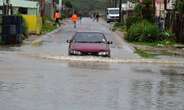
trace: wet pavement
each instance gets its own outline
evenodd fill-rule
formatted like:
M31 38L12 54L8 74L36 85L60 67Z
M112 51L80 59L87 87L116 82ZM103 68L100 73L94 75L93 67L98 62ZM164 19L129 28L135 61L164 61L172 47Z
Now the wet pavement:
M135 58L139 58L139 56L133 53L132 46L131 48L128 44L126 45L122 44L124 43L120 37L115 33L109 30L109 27L103 22L102 21L98 23L97 22L93 22L91 19L85 18L84 18L81 24L79 22L77 29L75 29L74 30L73 25L70 20L66 20L63 24L66 24L54 32L48 34L43 36L41 40L42 44L43 45L39 45L39 47L35 47L34 45L26 45L21 47L22 51L30 53L39 54L53 54L57 56L58 55L68 56L68 44L65 42L68 40L77 32L103 32L109 41L113 41L113 44L111 45L112 57L115 58ZM36 48L33 48L34 47Z
M0 110L76 110L184 110L184 67L183 63L164 63L138 62L135 61L141 58L134 54L129 46L119 42L118 36L114 33L110 31L104 22L97 23L89 20L91 19L83 19L83 23L78 25L78 29L73 29L72 25L69 21L65 21L66 25L53 33L48 34L42 37L42 44L34 46L31 42L27 41L23 46L9 47L1 47L0 56ZM111 40L115 43L111 46L112 52L112 58L108 59L97 57L88 56L84 57L69 57L67 54L67 45L66 40L71 38L71 36L77 31L99 31L105 33L109 40ZM123 61L118 63L118 60ZM128 60L132 62L125 62ZM117 62L113 61L117 60Z

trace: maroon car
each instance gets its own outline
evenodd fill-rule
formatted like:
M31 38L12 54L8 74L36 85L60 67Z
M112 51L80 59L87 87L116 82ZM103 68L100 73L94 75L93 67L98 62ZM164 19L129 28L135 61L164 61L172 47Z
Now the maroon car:
M72 38L71 40L67 40L67 41L69 44L69 49L68 51L69 55L94 55L110 57L110 51L109 44L112 44L112 42L107 41L107 40L104 34L103 33L95 32L77 32Z

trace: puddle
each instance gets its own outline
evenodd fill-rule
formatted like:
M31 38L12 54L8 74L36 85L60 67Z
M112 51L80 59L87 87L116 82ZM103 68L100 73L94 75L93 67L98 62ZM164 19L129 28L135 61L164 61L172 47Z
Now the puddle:
M17 82L13 83L0 81L0 92L6 92L4 91L9 92L16 90L21 89L23 89L25 87L24 84Z
M133 68L134 73L135 72L142 73L154 73L154 71L148 68L144 67L145 68L140 67L137 67Z
M74 68L86 69L97 70L110 70L111 69L110 64L106 63L101 63L87 62L68 62L68 66Z
M164 75L180 75L184 76L184 70L172 69L173 68L169 69L161 69L160 72Z

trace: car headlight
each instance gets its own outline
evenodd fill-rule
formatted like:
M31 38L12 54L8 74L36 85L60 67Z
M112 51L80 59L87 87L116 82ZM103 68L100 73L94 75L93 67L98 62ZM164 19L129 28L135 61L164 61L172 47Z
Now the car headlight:
M71 52L72 54L81 55L81 52L76 50L71 50Z
M108 55L110 53L108 52L99 52L98 55Z

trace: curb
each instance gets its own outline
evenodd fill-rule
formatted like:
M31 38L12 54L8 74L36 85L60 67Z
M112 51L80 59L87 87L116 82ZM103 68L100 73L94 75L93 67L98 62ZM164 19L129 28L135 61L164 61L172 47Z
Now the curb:
M156 48L148 46L143 46L132 44L134 48L140 49L144 51L147 51L153 53L159 53L157 54L162 53L160 54L164 53L168 53L169 56L172 55L183 57L184 57L184 50L179 50L172 48L174 49L162 48L164 49L160 48L161 49L157 48Z
M50 32L40 36L41 37L35 40L33 40L31 44L33 45L37 45L35 46L40 45L44 42L43 41L44 36L49 36L54 33L59 32L57 31L61 30L61 27L58 28Z
M133 47L135 46L133 46L129 43L124 40L124 33L120 31L116 31L113 33L116 33L122 41L122 43L126 44L126 46L130 48L132 53L136 53L135 52L136 49Z

